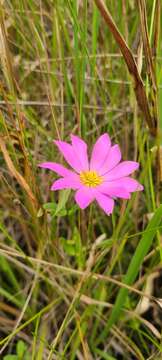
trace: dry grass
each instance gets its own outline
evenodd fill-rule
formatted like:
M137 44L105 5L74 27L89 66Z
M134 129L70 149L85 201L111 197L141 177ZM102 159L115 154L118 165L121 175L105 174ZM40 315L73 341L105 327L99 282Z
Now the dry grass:
M149 359L160 360L162 355L161 332L162 321L161 314L161 261L162 257L161 242L161 192L162 166L161 157L162 105L161 35L160 21L161 7L160 0L121 0L117 1L33 0L9 0L0 4L0 52L1 56L0 143L1 181L0 215L0 320L1 324L0 357L4 360L97 359L120 360ZM98 136L108 131L113 141L120 144L124 159L140 161L140 170L136 175L145 188L144 193L135 193L130 201L118 201L112 217L108 217L95 205L85 211L80 211L74 203L72 193L64 191L59 194L50 192L50 185L53 179L52 174L37 167L41 161L52 160L62 161L52 142L55 137L69 141L69 133L79 134L86 140L90 148Z

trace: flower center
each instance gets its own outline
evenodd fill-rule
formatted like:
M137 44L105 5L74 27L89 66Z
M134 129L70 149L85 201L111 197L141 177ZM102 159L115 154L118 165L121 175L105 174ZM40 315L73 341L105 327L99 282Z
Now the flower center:
M83 185L84 184L86 186L91 187L95 187L101 184L102 182L103 181L101 176L96 173L98 172L94 171L84 171L80 173L80 179Z

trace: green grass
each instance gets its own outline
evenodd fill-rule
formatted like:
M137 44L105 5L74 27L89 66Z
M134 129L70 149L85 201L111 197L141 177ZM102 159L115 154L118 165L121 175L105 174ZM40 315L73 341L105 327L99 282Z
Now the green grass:
M158 1L147 0L146 4L149 40L152 47L156 47L156 56L153 60L156 67L154 71L158 88L157 101L150 80L145 51L140 57L139 38L139 11L136 1L105 1L116 24L135 56L145 86L151 116L157 110L159 114L159 124L156 136L152 135L138 106L132 80L114 37L93 1L59 0L55 1L17 0L7 0L0 8L1 31L0 36L1 49L0 148L1 180L0 215L0 357L4 360L100 359L117 360L151 359L160 360L162 356L161 329L161 308L158 299L162 298L161 279L161 266L162 252L161 243L162 215L160 182L162 174L161 152L162 114L161 27L158 33ZM81 135L91 149L98 136L107 131L113 142L120 145L124 159L139 161L141 166L135 177L145 186L143 192L133 194L130 201L117 201L112 217L108 217L94 204L83 212L74 204L73 191L49 192L55 175L37 167L39 163L45 161L63 161L53 143L53 139L59 138L69 142L71 133Z

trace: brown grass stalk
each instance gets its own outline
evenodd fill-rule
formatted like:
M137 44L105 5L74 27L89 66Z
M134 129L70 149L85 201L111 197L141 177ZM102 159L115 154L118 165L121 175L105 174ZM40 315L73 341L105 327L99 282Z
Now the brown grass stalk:
M150 131L151 134L155 136L157 131L155 121L151 114L149 105L144 86L142 79L139 72L132 52L128 46L122 35L116 25L103 0L94 0L99 10L101 15L104 19L112 34L123 55L126 64L129 72L132 78L133 78L134 88L135 93L138 105L143 114Z
M12 161L8 152L5 144L2 138L0 138L0 147L4 157L6 163L10 173L17 181L19 184L27 194L35 210L38 206L37 200L35 197L29 185L26 181L24 177L17 171Z

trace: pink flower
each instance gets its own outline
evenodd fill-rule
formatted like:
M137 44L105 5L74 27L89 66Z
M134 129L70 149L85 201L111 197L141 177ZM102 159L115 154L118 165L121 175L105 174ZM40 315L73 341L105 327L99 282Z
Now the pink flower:
M129 199L132 192L144 190L142 185L141 185L134 179L128 176L131 174L139 167L139 163L132 161L121 161L121 154L119 146L117 144L112 146L107 132L99 137L93 148L90 161L88 160L87 149L87 145L82 139L77 136L71 135L71 140L72 144L69 144L63 141L54 141L59 150L62 154L67 162L74 171L66 168L60 164L53 162L45 162L39 165L40 167L49 169L62 176L52 184L51 190L58 190L70 188L71 189L76 190L75 196L75 200L81 209L85 209L92 201L96 200L99 205L108 215L112 213L114 205L114 198Z

